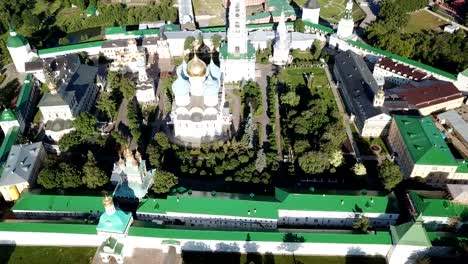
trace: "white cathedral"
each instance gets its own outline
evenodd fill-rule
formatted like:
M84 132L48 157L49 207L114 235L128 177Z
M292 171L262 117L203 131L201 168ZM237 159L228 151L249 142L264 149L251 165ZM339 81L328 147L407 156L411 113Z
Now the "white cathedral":
M246 7L245 0L232 0L229 9L227 36L227 42L220 47L220 59L221 69L223 73L224 82L228 83L247 80L253 80L255 77L255 57L256 51L253 45L248 38L248 32L246 26Z
M171 121L173 125L175 137L184 141L198 142L202 139L209 140L222 135L224 125L230 125L231 121L231 117L228 104L225 100L225 91L222 79L223 74L218 66L211 59L209 65L198 57L196 44L194 50L192 59L186 64L185 59L182 64L178 66L176 71L177 77L176 81L172 84L172 89L175 99L171 115Z

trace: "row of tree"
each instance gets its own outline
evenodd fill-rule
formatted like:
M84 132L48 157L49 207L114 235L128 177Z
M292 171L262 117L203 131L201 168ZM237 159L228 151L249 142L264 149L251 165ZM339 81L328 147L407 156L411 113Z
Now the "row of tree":
M71 164L76 164L76 160L74 163L49 159L44 169L42 169L38 176L37 182L46 189L63 189L76 188L83 185L90 189L95 189L104 185L109 182L109 178L106 174L104 170L100 168L92 152L88 152L86 163L79 170L79 167Z

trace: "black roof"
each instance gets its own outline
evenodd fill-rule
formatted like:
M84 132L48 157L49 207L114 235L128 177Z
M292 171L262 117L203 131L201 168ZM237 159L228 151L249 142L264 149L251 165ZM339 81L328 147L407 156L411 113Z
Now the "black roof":
M373 106L373 98L379 87L363 58L356 54L355 52L348 50L349 51L342 52L335 56L335 70L336 77L339 82L348 106L351 107L357 119L363 122L369 118L383 113L382 108Z

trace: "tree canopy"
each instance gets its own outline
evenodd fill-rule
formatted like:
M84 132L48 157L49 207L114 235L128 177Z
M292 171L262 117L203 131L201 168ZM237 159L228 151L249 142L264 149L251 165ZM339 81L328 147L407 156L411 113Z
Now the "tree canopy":
M172 173L160 170L156 170L153 180L154 182L152 188L152 190L156 193L168 193L172 187L173 187L178 184L178 178L173 174Z
M104 185L109 181L109 179L106 174L104 170L100 169L98 165L92 152L88 151L87 157L87 161L83 167L83 174L82 181L87 187L91 189L95 189Z
M390 190L391 190L403 180L403 177L399 166L392 162L388 160L386 160L382 162L382 163L378 168L378 176L382 182L383 185L385 189Z
M62 188L66 189L69 188L75 188L81 185L81 172L74 167L65 162L61 162L58 164L54 164L50 166L46 166L39 174L37 182L45 188L47 189Z

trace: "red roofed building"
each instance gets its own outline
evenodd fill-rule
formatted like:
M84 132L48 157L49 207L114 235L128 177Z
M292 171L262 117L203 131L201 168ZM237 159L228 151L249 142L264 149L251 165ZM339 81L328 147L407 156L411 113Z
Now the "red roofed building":
M385 57L381 57L376 63L373 71L373 75L376 80L381 85L383 85L383 82L390 82L396 85L399 85L407 83L411 81L420 81L426 79L430 76L426 73L404 64Z
M386 98L393 98L397 97L401 100L407 102L409 108L417 109L421 115L425 116L435 112L444 111L460 107L463 103L464 97L462 94L452 83L438 80L424 80L426 81L418 82L406 83L395 89L390 89L386 91Z

